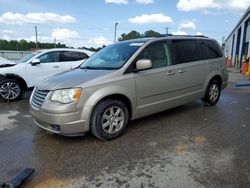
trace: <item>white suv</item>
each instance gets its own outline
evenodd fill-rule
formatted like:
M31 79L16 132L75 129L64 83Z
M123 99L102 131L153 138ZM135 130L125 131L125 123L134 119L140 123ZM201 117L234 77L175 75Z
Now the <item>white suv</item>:
M0 66L0 97L7 101L13 101L19 99L22 95L24 91L35 86L42 80L49 77L57 74L63 72L73 69L77 67L93 54L93 52L87 50L67 49L50 49L48 50L44 50L38 51L27 56L22 59L16 64L12 64Z

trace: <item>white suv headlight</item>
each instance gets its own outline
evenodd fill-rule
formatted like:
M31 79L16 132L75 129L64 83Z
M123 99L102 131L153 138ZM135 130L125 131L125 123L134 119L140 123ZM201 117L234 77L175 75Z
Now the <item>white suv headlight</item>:
M80 99L82 89L80 88L74 88L72 89L68 89L56 90L54 91L50 100L53 101L55 101L66 104L71 102L76 101Z

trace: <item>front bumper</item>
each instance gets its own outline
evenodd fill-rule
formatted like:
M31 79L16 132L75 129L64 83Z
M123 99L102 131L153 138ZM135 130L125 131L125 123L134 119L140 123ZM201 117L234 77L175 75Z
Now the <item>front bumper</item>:
M89 127L88 118L84 119L84 115L87 115L91 108L85 107L81 110L75 111L76 112L60 113L55 113L47 112L42 109L36 109L31 106L30 108L30 112L33 117L34 121L37 125L43 129L47 130L47 131L62 135L69 136L81 135L88 131L89 131Z

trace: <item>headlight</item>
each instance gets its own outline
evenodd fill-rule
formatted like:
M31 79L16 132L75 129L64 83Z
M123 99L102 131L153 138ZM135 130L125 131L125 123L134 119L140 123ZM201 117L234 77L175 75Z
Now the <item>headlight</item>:
M54 91L50 100L53 101L55 101L60 102L65 104L70 103L74 101L75 101L79 100L81 95L81 90L83 89L79 88L75 88L73 89L66 89L58 90Z

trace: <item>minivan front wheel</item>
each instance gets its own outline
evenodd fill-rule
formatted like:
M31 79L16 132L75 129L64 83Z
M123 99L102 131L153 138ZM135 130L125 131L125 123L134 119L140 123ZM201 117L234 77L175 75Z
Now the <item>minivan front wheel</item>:
M102 140L109 140L114 139L120 136L125 130L127 126L129 119L129 114L128 110L126 106L122 101L109 99L107 100L101 101L95 108L92 114L91 123L91 132L97 137Z
M212 80L208 85L204 100L207 103L212 106L216 104L219 100L221 92L221 87L218 81L214 80Z
M20 99L23 93L23 89L20 83L15 79L5 79L1 81L0 82L0 97L6 101L14 101Z

